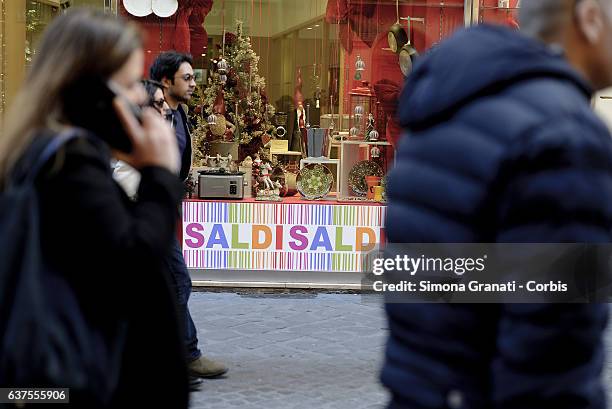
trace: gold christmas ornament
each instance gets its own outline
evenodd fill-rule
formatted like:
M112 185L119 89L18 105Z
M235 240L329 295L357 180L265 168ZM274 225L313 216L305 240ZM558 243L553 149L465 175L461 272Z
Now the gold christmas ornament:
M210 130L213 135L218 137L222 137L225 134L227 126L225 117L223 115L217 114L216 117L216 122L213 124L209 124Z

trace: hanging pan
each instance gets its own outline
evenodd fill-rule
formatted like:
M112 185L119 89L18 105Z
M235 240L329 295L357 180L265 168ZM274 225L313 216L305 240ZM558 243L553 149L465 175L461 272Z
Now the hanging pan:
M388 43L389 47L394 53L398 53L401 49L408 41L408 37L406 32L400 23L399 12L399 0L396 0L396 7L397 21L390 28L388 35Z
M408 17L408 36L407 41L402 47L399 52L398 61L399 59L399 65L402 73L406 78L412 70L414 59L418 56L418 52L411 42L411 19L412 18Z
M399 65L403 75L406 77L409 75L412 70L414 58L418 57L418 52L413 46L409 44L405 44L400 51L399 56Z

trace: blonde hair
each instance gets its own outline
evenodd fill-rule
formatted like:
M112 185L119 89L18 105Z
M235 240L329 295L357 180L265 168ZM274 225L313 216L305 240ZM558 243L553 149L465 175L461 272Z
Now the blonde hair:
M55 19L44 34L30 70L26 76L25 82L5 116L4 126L0 135L0 186L6 179L12 168L32 141L38 131L45 129L57 130L67 124L64 115L64 94L71 84L87 78L98 78L107 79L124 65L134 51L142 47L142 38L137 28L131 24L127 24L119 18L90 9L74 9ZM88 109L87 101L83 101L84 109Z

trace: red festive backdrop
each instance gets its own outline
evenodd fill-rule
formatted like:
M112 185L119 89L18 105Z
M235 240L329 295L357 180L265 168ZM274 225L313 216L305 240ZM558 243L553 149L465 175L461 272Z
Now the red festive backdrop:
M423 18L424 22L415 21L408 24L407 20L399 20L408 33L413 46L422 54L435 44L452 35L455 31L464 27L464 0L446 0L442 8L439 0L423 0L418 6L408 5L401 1L397 10L395 4L374 4L368 0L327 0L326 21L331 24L340 24L340 38L346 63L348 67L344 85L344 106L349 107L349 91L360 85L362 80L369 81L387 115L387 137L393 144L399 138L400 130L394 119L399 95L404 84L404 78L400 70L397 55L388 49L387 36L388 29L396 22L398 17L408 17ZM515 9L519 0L510 0L510 9L498 9L498 0L481 0L480 22L504 24L514 28L518 28ZM366 69L359 81L354 78L357 55L366 62Z
M432 46L464 26L464 0L446 0L442 8L439 0L421 0L417 6L400 1L398 11L395 4L386 2L382 4L368 0L328 0L325 19L328 24L338 24L340 41L346 65L344 86L343 103L347 114L349 107L349 92L365 80L370 84L385 111L387 119L387 139L394 143L398 139L400 131L394 120L398 97L404 84L404 79L398 64L398 55L387 49L387 34L389 27L397 21L397 13L401 17L423 18L425 22L414 22L410 24L409 36L414 47L422 54ZM125 17L138 23L145 33L146 73L154 58L162 51L173 50L191 53L195 58L207 52L208 37L205 27L205 18L212 8L213 0L181 0L177 11L172 17L162 18L152 15L142 18L132 16L120 5L120 11ZM481 5L480 21L503 24L517 28L518 24L513 9L496 9L499 0L479 0ZM354 78L357 55L367 64L360 80ZM516 7L519 0L510 0L510 8ZM408 31L408 22L401 20L402 25Z
M206 52L208 36L204 27L205 18L212 8L213 0L181 0L177 11L173 16L166 18L161 18L152 14L146 17L139 18L129 14L121 4L120 13L128 19L137 22L145 34L145 48L146 55L145 74L148 74L148 68L158 54L164 51L173 50L189 53L196 57Z

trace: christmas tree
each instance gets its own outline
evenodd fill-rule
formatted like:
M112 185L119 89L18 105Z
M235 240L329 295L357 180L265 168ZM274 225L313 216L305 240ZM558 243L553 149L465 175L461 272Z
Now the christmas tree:
M270 121L275 109L268 103L265 91L265 79L258 74L258 66L259 58L252 48L250 37L244 35L242 31L242 23L238 21L236 27L236 33L225 33L224 43L219 52L219 57L212 62L211 73L207 86L202 92L203 116L208 119L208 130L207 137L212 140L219 139L240 143L239 160L249 155L256 154L272 135L274 128ZM196 146L196 151L201 146Z
M205 166L206 162L206 157L209 153L209 126L202 115L203 111L203 92L201 87L197 86L193 96L189 104L189 118L191 122L192 128L191 136L193 149L192 160L194 166L199 167Z

